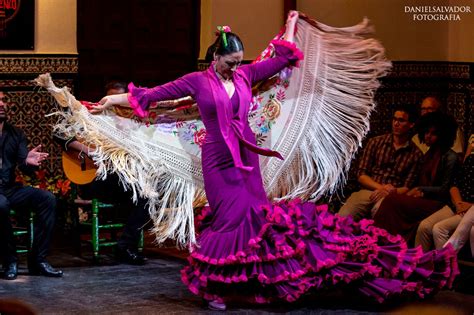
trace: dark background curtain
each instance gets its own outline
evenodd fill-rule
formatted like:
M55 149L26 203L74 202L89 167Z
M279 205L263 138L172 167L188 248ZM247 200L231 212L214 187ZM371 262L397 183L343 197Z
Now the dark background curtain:
M134 1L124 0L77 0L77 38L79 65L76 96L83 100L94 101L99 100L104 94L104 85L111 80L133 81L137 85L149 87L175 79L182 75L196 70L199 53L200 33L200 0L138 0Z

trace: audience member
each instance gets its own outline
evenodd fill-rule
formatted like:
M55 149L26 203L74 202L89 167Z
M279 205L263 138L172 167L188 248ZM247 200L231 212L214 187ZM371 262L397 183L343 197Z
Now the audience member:
M471 135L464 162L457 175L454 182L454 186L450 188L451 201L452 203L445 206L421 222L418 229L415 241L415 245L421 245L424 251L430 250L433 244L438 249L444 245L453 231L459 224L459 231L453 234L451 242L458 251L462 247L469 236L469 221L472 227L472 215L463 217L464 213L473 211L471 210L474 203L474 191L473 187L474 169L474 153L473 149L474 141L474 135ZM474 254L474 234L471 238L471 249Z
M417 176L422 155L421 151L410 141L411 136L411 132L415 124L416 118L414 113L410 107L406 106L398 106L394 111L392 123L392 133L379 136L370 139L363 151L358 170L358 181L362 189L353 193L339 211L339 215L343 216L352 215L356 221L374 215L383 198L392 193L396 193L401 194L407 192L414 184Z
M420 112L421 116L433 112L437 112L441 111L443 107L441 101L436 97L432 96L428 96L423 99L420 106ZM460 129L457 129L456 138L454 143L451 149L455 152L462 156L463 152L463 144L464 142L463 135ZM424 155L428 151L429 147L427 144L421 141L418 135L414 135L412 140L423 153Z
M400 234L409 242L413 242L418 224L449 201L449 192L458 162L458 156L451 148L456 136L457 125L453 117L439 112L431 112L421 117L418 128L421 142L428 145L429 149L424 156L417 186L406 193L399 195L393 194L386 197L381 204L377 213L374 217L374 225L385 229L392 234Z
M474 258L474 207L472 203L468 210L464 214L460 213L456 217L462 217L457 227L452 235L449 239L444 246L449 243L453 246L454 249L458 252L463 248L467 240L470 239L471 258Z

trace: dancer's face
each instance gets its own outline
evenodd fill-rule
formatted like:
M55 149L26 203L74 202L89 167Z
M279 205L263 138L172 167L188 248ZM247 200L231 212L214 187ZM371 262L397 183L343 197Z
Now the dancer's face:
M238 66L240 65L243 59L243 51L236 52L224 55L215 54L216 68L217 72L225 79L231 79Z

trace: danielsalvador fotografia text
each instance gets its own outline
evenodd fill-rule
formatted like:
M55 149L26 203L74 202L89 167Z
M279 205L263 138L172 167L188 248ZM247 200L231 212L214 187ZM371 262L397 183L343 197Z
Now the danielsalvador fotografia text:
M470 6L404 6L404 12L412 15L412 19L415 21L460 21L465 14L471 14L472 11Z

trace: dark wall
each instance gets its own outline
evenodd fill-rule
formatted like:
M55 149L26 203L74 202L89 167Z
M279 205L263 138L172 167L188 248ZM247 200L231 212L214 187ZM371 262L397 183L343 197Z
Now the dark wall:
M371 131L369 136L378 135L391 132L391 120L394 107L400 104L405 104L418 108L423 98L427 96L437 96L442 102L445 111L454 116L466 140L474 131L473 101L474 97L474 64L458 62L404 62L398 61L393 63L391 74L381 80L382 85L376 93L377 108L371 117Z
M114 80L133 81L135 85L152 86L172 80L186 73L196 70L199 52L200 24L200 0L137 0L133 1L119 0L77 0L77 39L79 59L79 73L77 85L77 96L84 100L95 101L104 95L104 86L107 81Z
M444 111L454 116L464 136L464 147L466 147L468 138L474 131L474 108L473 104L474 94L474 63L448 62L427 62L395 61L389 75L381 79L381 87L376 91L375 99L377 106L370 119L370 132L363 142L363 146L358 151L356 158L352 163L348 182L344 190L344 200L354 191L359 189L356 173L359 158L368 139L375 136L391 132L391 126L394 109L399 105L403 104L419 109L422 100L427 96L435 96L441 100L444 107ZM340 206L336 198L334 211L338 210Z

